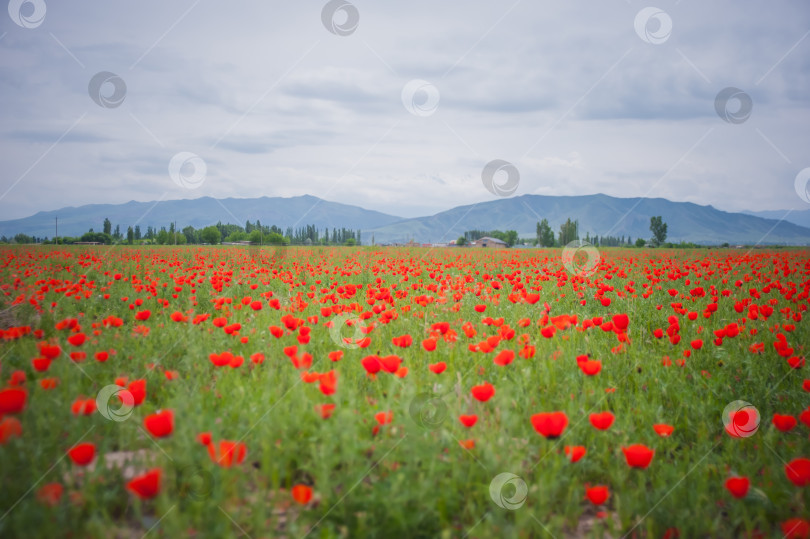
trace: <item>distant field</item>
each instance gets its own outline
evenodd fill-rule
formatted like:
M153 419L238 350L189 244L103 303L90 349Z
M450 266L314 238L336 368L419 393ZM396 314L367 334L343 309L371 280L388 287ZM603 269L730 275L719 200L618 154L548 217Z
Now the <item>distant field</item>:
M557 250L198 247L0 247L0 330L0 537L620 537L800 537L810 526L810 398L805 345L810 342L806 310L810 293L810 256L807 250L604 250L570 256Z

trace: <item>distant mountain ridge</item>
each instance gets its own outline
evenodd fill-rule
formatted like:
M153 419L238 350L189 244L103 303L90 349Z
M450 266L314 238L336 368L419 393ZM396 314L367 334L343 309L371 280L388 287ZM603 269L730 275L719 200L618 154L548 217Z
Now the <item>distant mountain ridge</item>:
M402 218L350 205L326 201L314 196L306 195L287 198L275 197L217 199L210 197L162 201L142 202L131 201L123 204L94 204L40 212L30 217L0 222L0 234L10 237L18 233L41 237L55 237L55 219L58 215L59 236L79 236L90 229L100 233L105 218L110 218L113 228L120 224L122 233L126 234L127 227L139 225L143 234L149 225L158 229L175 221L179 229L189 225L198 229L218 222L245 225L247 220L254 223L258 219L265 225L276 225L280 227L314 225L319 228L333 228L368 229L389 224L398 221Z
M725 212L712 207L657 198L620 198L597 194L578 196L521 195L452 208L434 215L407 219L351 205L331 202L312 196L214 199L210 197L164 201L142 202L131 201L123 204L94 204L38 213L30 217L0 222L0 235L11 237L18 233L41 237L54 237L54 217L59 216L59 236L78 236L91 228L100 232L104 218L108 218L125 233L128 226L140 225L143 234L148 226L157 228L176 222L179 229L189 225L198 229L219 222L245 225L246 220L282 227L314 225L318 228L348 228L361 230L363 243L403 243L413 240L420 243L445 243L455 239L468 230L516 230L521 237L535 237L537 222L546 217L555 233L567 218L578 220L580 236L609 236L650 239L650 217L660 215L668 225L668 241L704 244L764 244L810 245L810 228L791 222L790 218L802 219L806 216L810 226L810 212L758 212L765 215Z
M773 244L810 245L810 229L789 222L718 210L712 207L685 202L674 202L660 198L618 198L601 194L577 196L524 195L457 207L431 216L404 220L363 232L364 239L368 239L372 233L377 243L414 241L440 243L456 239L467 230L514 229L523 237L535 237L536 223L546 217L555 233L567 218L578 219L580 237L599 235L648 239L652 236L649 227L651 217L661 215L668 226L668 241L677 242L683 241L701 244Z
M742 211L741 213L769 219L784 220L801 226L810 228L810 209L805 210L783 210L751 211Z

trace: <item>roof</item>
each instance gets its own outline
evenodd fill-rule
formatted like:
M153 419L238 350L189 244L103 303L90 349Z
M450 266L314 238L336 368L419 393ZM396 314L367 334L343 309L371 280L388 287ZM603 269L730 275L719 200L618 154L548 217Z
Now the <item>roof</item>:
M499 239L490 237L482 237L477 240L476 240L472 243L484 242L484 241L488 242L492 242L501 244L506 245L506 242L503 241Z

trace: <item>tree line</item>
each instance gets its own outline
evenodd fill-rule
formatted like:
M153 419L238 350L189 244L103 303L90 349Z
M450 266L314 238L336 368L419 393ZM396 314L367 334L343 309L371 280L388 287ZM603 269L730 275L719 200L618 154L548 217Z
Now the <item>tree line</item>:
M660 216L651 217L650 229L653 234L649 241L638 237L634 243L631 236L595 235L591 237L588 231L585 236L584 241L596 246L630 246L643 247L647 245L657 247L672 244L665 244L667 233L667 225ZM536 236L533 240L535 245L543 247L561 247L580 239L578 220L568 219L560 225L560 229L556 237L546 218L536 223Z
M19 234L12 238L0 237L0 243L20 243L69 244L90 242L104 244L156 244L160 245L209 244L248 242L261 245L361 245L361 231L347 228L318 229L315 225L307 225L295 228L289 226L285 231L275 225L262 225L259 219L254 222L247 220L244 226L219 222L214 225L196 229L192 226L187 226L178 231L174 222L159 228L148 226L143 231L140 225L129 226L123 233L120 225L113 226L109 218L105 218L100 232L96 232L93 228L79 237L62 236L52 239Z
M120 225L113 226L109 218L105 218L101 232L95 232L93 228L79 237L60 237L54 240L19 233L12 238L0 236L0 243L26 243L67 244L82 242L92 242L104 244L157 244L161 245L208 244L247 242L262 245L361 245L361 231L347 228L318 229L315 225L307 225L296 228L290 227L283 231L277 225L263 226L257 218L255 224L248 219L244 226L221 222L199 229L189 225L178 231L174 222L159 229L149 225L143 232L140 225L129 226L123 234ZM580 239L578 220L566 219L556 235L545 218L536 223L536 237L520 239L514 230L469 230L457 239L456 244L462 246L484 237L492 237L505 242L509 248L518 242L543 247L561 247ZM648 241L638 237L634 243L631 236L591 235L587 232L583 240L596 246L630 246L673 247L672 243L665 243L667 235L667 225L660 216L653 216L650 223L650 229L653 235Z

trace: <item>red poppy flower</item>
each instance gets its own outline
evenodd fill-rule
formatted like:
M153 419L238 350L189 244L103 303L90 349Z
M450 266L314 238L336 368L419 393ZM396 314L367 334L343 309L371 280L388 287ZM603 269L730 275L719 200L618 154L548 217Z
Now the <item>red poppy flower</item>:
M503 350L495 356L493 361L496 365L505 366L513 362L515 356L515 352L511 350Z
M244 357L240 355L235 355L237 356L233 356L228 364L229 367L233 368L237 368L241 366L244 362Z
M145 399L146 395L146 379L138 379L140 380L135 380L130 383L127 388L131 394L133 398L133 405L138 406L142 404Z
M52 360L48 358L44 357L40 357L32 359L32 365L34 369L38 372L46 372L49 368L52 362Z
M729 420L725 426L725 430L727 434L735 438L747 437L753 435L757 430L759 426L760 418L758 410L752 406L747 406L738 410L729 412Z
M212 353L209 355L209 359L213 365L219 367L224 366L229 364L233 356L228 352L220 354Z
M593 376L597 374L601 371L602 365L601 361L597 360L587 360L585 361L579 361L578 364L583 373L589 376Z
M785 467L785 472L788 479L796 486L802 487L810 484L810 459L804 458L797 458L789 462Z
M282 337L284 333L283 329L277 326L269 326L268 329L272 335L276 338L280 338Z
M576 462L585 456L587 451L584 446L565 446L564 449L565 454L568 455L569 459L572 463Z
M83 333L74 333L67 339L70 344L77 347L81 346L86 340L86 335Z
M469 428L475 425L478 419L478 415L462 415L458 417L460 421L464 426Z
M374 355L369 355L371 356L367 356L361 360L361 364L368 374L376 374L382 369L382 365L378 356Z
M805 361L804 357L800 357L795 356L788 358L787 362L788 362L789 366L794 369L798 369L804 366L805 362Z
M435 350L437 345L437 340L433 338L427 338L422 341L422 345L425 350L429 352L431 352Z
M568 419L566 413L559 411L554 412L538 413L531 416L531 422L535 430L541 435L549 439L554 439L560 436L565 429L568 423Z
M674 427L670 425L664 424L654 424L653 427L654 431L661 437L668 437L674 432Z
M7 414L14 414L22 412L25 407L27 396L27 392L24 388L11 387L0 390L0 416Z
M234 459L236 464L241 464L244 460L246 456L246 447L244 443L225 440L221 440L218 445L214 443L207 444L210 459L215 463L224 468L230 468L234 463Z
M45 390L49 390L53 389L58 386L59 380L56 378L44 378L40 380L40 386Z
M459 441L460 446L466 450L470 450L474 449L475 445L475 443L474 439L466 439L468 440L463 440Z
M620 332L625 332L629 324L629 318L627 314L617 314L612 317L612 322L614 327Z
M440 374L446 370L447 366L448 365L444 362L440 362L433 364L429 364L429 370L435 374Z
M142 499L151 499L158 495L160 490L162 470L158 468L149 471L139 476L137 476L127 483L126 488Z
M329 352L328 357L332 362L336 362L340 361L343 357L344 356L344 352L342 350L339 350L335 351Z
M338 373L334 370L332 370L319 376L320 385L319 390L325 395L331 395L335 393L338 379Z
M381 365L383 370L390 373L394 373L398 370L402 360L398 356L394 355L391 355L380 358L378 360Z
M68 455L75 464L79 466L86 466L94 459L96 451L95 445L86 441L85 443L81 443L75 446L68 451Z
M586 495L590 502L595 505L601 505L605 503L609 497L610 493L608 487L603 485L600 485L592 487L586 489Z
M471 393L473 397L477 400L481 402L485 402L494 396L495 392L495 388L490 384L485 382L484 384L471 387Z
M803 424L809 428L810 428L810 407L799 414L799 419Z
M486 305L482 304L479 304L474 306L474 310L479 313L483 313L486 309Z
M392 338L392 343L396 346L406 348L411 346L413 341L412 337L406 334L401 336Z
M797 421L795 417L787 415L774 414L772 421L774 426L779 430L783 432L787 432L793 429L797 425Z
M2 445L12 438L22 436L22 426L19 420L14 417L7 416L0 419L0 445Z
M144 420L144 427L154 436L159 438L168 436L173 433L174 423L174 416L172 410L165 410L157 413L146 416Z
M45 505L52 507L56 506L59 502L63 494L64 489L61 483L49 483L42 486L37 492L36 497L39 502Z
M615 419L615 417L613 413L609 411L603 412L590 414L589 419L593 427L599 430L605 430L609 429L612 425Z
M292 487L291 493L296 502L302 505L306 505L311 500L313 493L312 487L303 484L299 484Z
M793 518L781 523L782 539L810 539L810 522L800 518Z
M379 412L375 414L375 418L379 425L383 425L390 424L393 419L393 411L388 411L386 412Z
M198 434L197 439L198 442L205 446L207 446L211 443L212 439L212 436L210 432L205 432Z
M746 477L731 477L725 481L725 488L736 498L744 498L748 493L750 486L750 480Z
M320 414L323 419L330 418L336 406L334 403L329 403L327 404L315 405L315 410Z
M541 329L541 335L545 338L549 339L553 337L557 329L553 326L549 326Z
M97 407L96 400L92 399L88 399L78 398L72 403L71 410L74 415L85 415L87 416L92 414L96 411Z
M650 464L653 458L655 451L642 444L636 444L627 447L623 447L622 450L625 456L627 464L632 467L646 469Z
M20 370L16 370L12 372L9 381L9 386L21 386L25 384L26 380L26 375L24 371Z
M53 360L57 358L61 353L61 348L57 345L50 345L44 344L42 345L38 345L39 350L41 355L48 359Z

